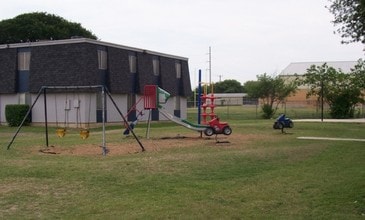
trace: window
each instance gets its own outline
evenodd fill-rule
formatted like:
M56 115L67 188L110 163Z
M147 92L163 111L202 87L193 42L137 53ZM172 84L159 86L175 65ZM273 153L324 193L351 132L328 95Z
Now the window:
M30 60L31 52L27 51L28 52L18 52L18 70L21 71L26 71L30 69Z
M130 73L136 73L137 71L137 58L135 54L130 54L129 57L129 61Z
M21 104L30 104L31 102L31 97L29 93L19 93L19 98L18 103Z
M180 96L176 96L175 99L175 110L180 110L181 106Z
M127 95L127 108L129 112L134 106L136 102L136 95L132 93L131 93Z
M176 74L176 78L180 79L181 77L181 63L180 62L176 62L175 64Z
M155 76L159 76L160 72L160 64L159 59L158 57L154 57L152 61L153 63L153 72Z
M127 118L128 121L135 121L137 119L136 114L136 110L135 106L136 100L136 95L131 93L127 95L127 107L128 111Z
M107 52L103 50L98 50L98 68L102 70L106 70L107 68Z

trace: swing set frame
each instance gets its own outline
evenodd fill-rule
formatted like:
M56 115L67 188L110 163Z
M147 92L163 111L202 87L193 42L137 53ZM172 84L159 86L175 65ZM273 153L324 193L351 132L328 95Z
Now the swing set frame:
M131 132L141 148L142 152L146 150L136 135L130 127L128 122L115 102L106 86L102 85L94 85L92 86L42 86L39 90L36 97L28 111L24 117L21 123L18 127L16 131L8 145L7 148L9 150L14 141L16 137L20 131L29 115L30 115L31 111L37 102L40 96L43 94L44 100L45 134L46 147L49 147L48 129L47 108L47 90L62 90L60 91L69 90L100 90L102 99L102 154L105 156L108 152L106 145L106 137L105 132L106 128L105 123L106 125L106 105L105 107L106 101L106 95L107 95L123 120L126 125Z

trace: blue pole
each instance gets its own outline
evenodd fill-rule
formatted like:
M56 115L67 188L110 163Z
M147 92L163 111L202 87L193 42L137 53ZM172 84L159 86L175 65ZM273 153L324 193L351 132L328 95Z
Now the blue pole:
M202 93L201 89L202 91L201 84L201 69L199 69L199 73L198 78L199 76L198 81L199 79L198 84L198 124L201 124L201 91Z

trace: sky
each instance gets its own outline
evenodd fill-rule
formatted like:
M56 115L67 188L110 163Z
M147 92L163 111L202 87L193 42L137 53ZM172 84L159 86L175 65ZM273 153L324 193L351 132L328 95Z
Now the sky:
M7 0L2 2L0 9L0 20L12 18L20 14L32 12L45 12L63 17L69 21L79 23L103 41L190 58L189 65L192 88L197 85L199 68L202 71L202 82L217 82L229 79L234 79L242 83L251 80L257 80L256 76L265 73L273 76L278 74L292 62L352 61L356 61L364 56L364 45L358 43L342 44L340 35L334 34L335 28L332 23L333 16L326 7L331 3L327 0L262 0L258 1L250 0L64 0L60 1L48 0ZM211 52L209 57L209 47Z

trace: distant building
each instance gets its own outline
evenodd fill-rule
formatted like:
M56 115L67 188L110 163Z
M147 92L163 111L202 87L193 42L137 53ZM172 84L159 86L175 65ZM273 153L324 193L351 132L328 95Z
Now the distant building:
M345 73L349 73L353 69L357 63L357 61L328 61L326 62L295 62L291 63L281 72L279 76L288 81L293 80L294 78L303 76L312 65L321 66L325 63L330 67L332 67ZM299 87L299 89L296 94L287 98L286 102L298 103L296 105L317 105L317 97L311 97L307 98L306 95L310 88L306 85L304 85Z
M112 94L123 114L127 114L142 95L144 85L151 84L157 85L171 94L171 98L166 105L166 110L179 117L186 118L186 99L191 93L191 89L188 62L188 58L94 40L83 38L74 38L65 40L45 41L14 44L0 45L0 123L5 123L5 106L9 104L32 104L36 94L42 86L80 86L105 85ZM47 96L48 119L51 122L62 122L66 120L73 124L78 120L92 123L101 121L101 97L97 92L89 91L57 91ZM32 110L32 122L43 122L45 117L42 96ZM120 116L109 100L107 100L106 107L107 114L106 118L107 122L115 122L120 121ZM128 116L129 121L136 118L137 111L132 111ZM153 120L160 120L158 111L153 111L152 116ZM143 109L143 101L137 105L137 109Z
M230 106L237 105L252 104L250 99L247 98L247 94L245 93L214 93L214 98L215 96L214 103L215 105L220 106ZM208 104L210 104L210 100L208 98L207 103ZM208 97L212 95L211 94L207 94Z
M304 75L307 71L312 65L318 66L322 66L325 63L329 66L334 68L338 70L339 69L346 73L350 72L352 68L354 68L357 63L357 61L330 61L326 62L296 62L290 63L285 69L284 68L280 74L280 76L290 76L295 74L300 75Z

